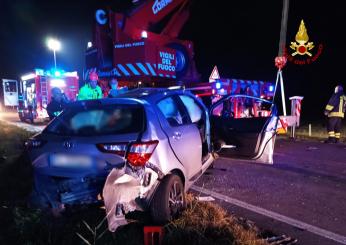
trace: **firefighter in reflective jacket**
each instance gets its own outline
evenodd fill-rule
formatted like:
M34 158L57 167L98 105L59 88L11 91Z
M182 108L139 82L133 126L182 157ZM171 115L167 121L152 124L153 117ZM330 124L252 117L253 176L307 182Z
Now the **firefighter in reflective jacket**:
M91 72L89 76L89 83L85 84L79 91L78 96L78 100L85 100L98 99L103 98L103 94L101 89L100 86L97 85L98 80L98 76L96 72Z
M338 143L340 139L341 133L340 134L341 128L341 124L343 117L344 119L345 108L345 104L346 98L343 91L343 87L339 85L335 87L335 89L334 93L326 106L324 114L329 117L328 118L328 122L327 129L329 138L324 142L327 143Z

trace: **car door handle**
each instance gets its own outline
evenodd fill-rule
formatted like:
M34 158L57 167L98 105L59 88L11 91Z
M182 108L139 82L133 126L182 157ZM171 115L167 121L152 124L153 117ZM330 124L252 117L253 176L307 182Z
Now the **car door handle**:
M173 137L172 135L173 139L179 140L181 137L181 133L179 132L174 132Z

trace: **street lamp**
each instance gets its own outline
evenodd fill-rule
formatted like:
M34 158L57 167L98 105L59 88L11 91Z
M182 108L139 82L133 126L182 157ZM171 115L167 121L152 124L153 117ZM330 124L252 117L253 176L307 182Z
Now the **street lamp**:
M53 50L54 56L54 60L55 68L56 70L56 51L59 51L61 47L61 45L59 41L55 39L48 39L47 44L47 45L49 49Z

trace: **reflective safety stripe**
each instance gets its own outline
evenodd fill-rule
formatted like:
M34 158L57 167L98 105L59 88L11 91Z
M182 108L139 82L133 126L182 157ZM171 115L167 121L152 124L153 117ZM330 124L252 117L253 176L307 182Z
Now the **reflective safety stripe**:
M340 138L341 134L342 133L335 133L335 138Z
M328 134L330 137L335 137L335 132L333 131L329 131Z
M325 109L329 111L330 111L335 107L333 106L328 104Z
M328 117L339 117L344 118L344 113L342 112L330 112L328 115Z
M344 99L342 95L340 98L339 107L339 112L342 113L343 113L344 100L342 99Z

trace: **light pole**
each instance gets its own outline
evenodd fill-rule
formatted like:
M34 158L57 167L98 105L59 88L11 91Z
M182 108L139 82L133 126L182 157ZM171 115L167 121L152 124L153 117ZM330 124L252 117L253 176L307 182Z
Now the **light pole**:
M55 39L48 39L47 44L47 45L49 49L53 50L54 58L55 70L56 68L56 51L59 51L61 47L61 45L59 41Z

